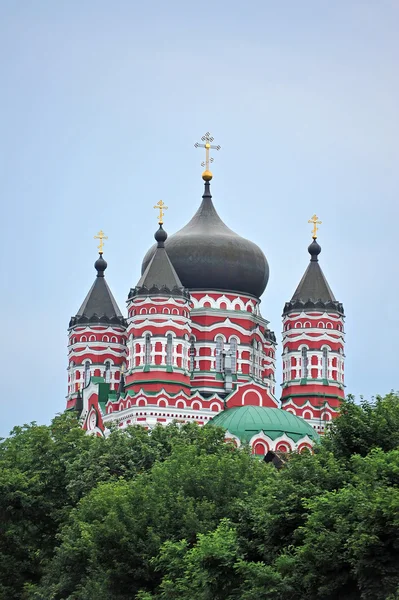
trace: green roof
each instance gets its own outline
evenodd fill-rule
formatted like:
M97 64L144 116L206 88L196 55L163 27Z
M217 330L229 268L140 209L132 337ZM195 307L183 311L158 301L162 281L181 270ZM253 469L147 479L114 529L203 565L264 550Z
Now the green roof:
M315 442L320 439L315 430L303 419L281 409L248 405L226 409L214 417L207 425L219 426L223 428L239 438L242 442L247 442L256 434L262 431L267 436L274 440L285 434L295 442L295 443L306 435Z

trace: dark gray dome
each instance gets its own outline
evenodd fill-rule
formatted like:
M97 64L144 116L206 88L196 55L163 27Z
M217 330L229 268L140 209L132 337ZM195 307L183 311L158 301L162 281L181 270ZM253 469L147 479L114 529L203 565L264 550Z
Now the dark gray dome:
M169 237L165 243L168 255L184 287L193 290L216 290L235 291L260 297L266 287L269 276L269 267L265 256L260 248L252 242L241 237L226 226L220 218L213 205L209 182L206 181L202 204L189 223L179 231ZM156 249L155 245L147 252L142 265L143 274Z

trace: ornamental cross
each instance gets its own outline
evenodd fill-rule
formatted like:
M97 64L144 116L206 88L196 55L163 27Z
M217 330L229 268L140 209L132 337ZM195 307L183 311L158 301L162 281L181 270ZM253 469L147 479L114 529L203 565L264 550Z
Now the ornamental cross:
M205 161L200 164L204 167L206 171L209 171L209 165L215 160L209 156L210 150L211 149L219 151L222 147L219 145L211 145L214 139L208 131L201 139L203 143L195 143L194 145L197 149L198 147L205 148Z
M94 235L94 239L99 239L100 241L99 245L98 246L99 253L102 254L103 252L103 247L104 245L103 240L107 240L108 238L101 229L95 237Z
M162 200L161 200L152 208L159 210L158 221L158 222L161 226L163 224L164 210L167 210L168 208Z
M314 214L308 222L308 223L313 224L313 228L312 235L313 239L316 239L317 237L317 232L319 228L316 226L322 223L315 214Z

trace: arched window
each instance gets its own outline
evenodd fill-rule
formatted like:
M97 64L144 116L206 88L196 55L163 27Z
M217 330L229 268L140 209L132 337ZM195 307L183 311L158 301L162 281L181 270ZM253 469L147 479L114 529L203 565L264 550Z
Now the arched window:
M151 360L151 338L150 334L146 334L145 339L145 355L144 359L145 365L146 365L150 364Z
M325 346L323 349L322 364L322 377L323 379L327 379L328 377L328 350Z
M171 366L172 366L173 360L173 341L172 334L168 333L170 334L167 334L166 355L166 365Z
M222 337L223 336L217 336L216 339L216 371L218 372L222 372L223 368L223 359L224 341Z
M109 361L106 361L105 364L105 382L108 383L110 382L111 374L111 365Z
M302 378L307 378L308 376L308 363L307 348L305 347L303 348L302 349Z
M230 343L231 363L232 374L237 372L237 342L236 338L231 338Z
M85 385L86 387L89 383L90 379L90 362L88 361L86 361L84 367L85 371L84 372L84 379Z

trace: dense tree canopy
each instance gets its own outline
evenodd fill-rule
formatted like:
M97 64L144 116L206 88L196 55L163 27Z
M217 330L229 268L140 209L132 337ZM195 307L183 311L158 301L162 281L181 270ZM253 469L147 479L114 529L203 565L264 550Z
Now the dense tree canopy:
M194 425L158 427L150 433L139 427L112 431L105 439L87 436L70 413L56 417L50 427L33 425L13 429L11 436L0 443L0 600L135 600L265 600L399 600L399 396L391 394L371 402L355 403L351 397L343 405L341 414L313 454L290 455L281 471L251 456L246 449L238 449L224 442L224 431L210 427L200 428Z

